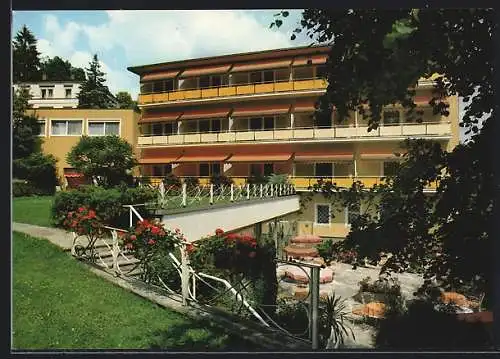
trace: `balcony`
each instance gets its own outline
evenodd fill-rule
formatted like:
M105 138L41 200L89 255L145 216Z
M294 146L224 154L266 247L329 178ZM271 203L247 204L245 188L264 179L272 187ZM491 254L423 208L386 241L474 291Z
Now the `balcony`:
M289 182L294 185L295 189L298 191L307 191L311 187L318 183L318 180L329 181L337 184L337 186L344 188L350 188L354 182L361 181L366 187L370 188L374 186L374 185L383 184L382 176L361 176L355 177L351 176L347 177L331 177L309 176L289 176ZM232 179L235 186L245 186L248 182L248 177L233 177L229 177ZM156 186L160 184L164 177L152 176L149 177L145 176L141 178L149 180L150 184ZM210 177L197 177L200 185L210 185ZM425 189L430 192L435 191L437 187L437 183L432 183ZM184 177L178 177L183 181Z
M54 108L78 108L78 98L52 98L48 97L44 98L38 97L40 98L32 98L27 102L34 108L41 108L41 107L45 108L49 107Z
M179 90L175 91L139 95L138 104L141 105L190 100L200 100L218 98L222 98L238 96L244 96L262 94L282 93L294 91L323 90L328 86L325 80L317 78L317 79L298 80L292 81L248 84L234 85L219 87L200 89Z
M293 128L251 131L240 131L205 133L187 133L167 135L143 135L138 137L138 147L173 145L200 144L223 143L256 142L301 141L307 140L318 141L323 141L335 139L342 140L372 138L388 139L392 138L397 139L416 136L423 137L451 136L451 122L429 122L427 123L406 123L395 125L388 125L380 126L377 130L367 131L368 126L338 126L330 128Z

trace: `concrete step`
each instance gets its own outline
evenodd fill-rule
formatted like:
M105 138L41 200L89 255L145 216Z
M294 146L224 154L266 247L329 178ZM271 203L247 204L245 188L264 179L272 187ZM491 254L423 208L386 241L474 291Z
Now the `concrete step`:
M306 244L315 245L319 244L323 241L321 237L315 235L309 234L305 234L307 235L301 235L294 237L291 241L292 243L297 244L301 243L302 244Z

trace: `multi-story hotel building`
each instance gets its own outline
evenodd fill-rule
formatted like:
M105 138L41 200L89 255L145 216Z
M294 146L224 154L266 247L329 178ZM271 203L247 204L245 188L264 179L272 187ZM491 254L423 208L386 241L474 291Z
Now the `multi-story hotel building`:
M68 81L41 81L34 83L21 83L13 85L13 91L17 91L21 87L28 88L31 98L28 102L32 108L78 108L78 99L77 97L80 90L80 82Z
M335 110L327 120L314 120L315 102L325 92L327 84L323 76L329 47L301 47L186 60L133 67L128 70L140 76L141 92L138 100L142 113L139 123L140 134L137 139L142 174L158 181L171 172L180 177L193 176L199 177L202 184L208 182L211 175L220 174L232 178L236 185L244 184L251 175L287 174L297 190L305 191L320 178L330 178L339 185L349 187L354 180L361 180L367 185L373 185L392 170L400 142L409 136L438 140L448 150L458 144L458 98L449 98L449 117L434 115L428 103L431 96L431 80L419 80L415 101L424 114L422 123L408 122L402 107L395 105L383 110L381 126L376 131L367 132L367 122L356 112L351 113L347 121L340 125L335 122ZM332 215L330 204L318 194L301 214L292 216L299 221L299 232L338 237L344 237L349 228L349 210Z

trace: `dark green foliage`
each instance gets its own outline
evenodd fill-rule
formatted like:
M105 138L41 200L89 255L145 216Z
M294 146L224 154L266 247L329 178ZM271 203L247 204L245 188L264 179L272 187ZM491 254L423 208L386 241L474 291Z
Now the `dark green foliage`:
M388 315L386 319L380 322L375 346L380 349L423 350L487 350L492 348L492 340L487 328L482 324L461 322L457 320L455 315L434 310L432 303L417 300L408 305L408 311L403 314Z
M50 195L55 193L55 188L58 184L58 181L56 169L56 163L57 161L55 157L51 155L46 155L40 152L36 152L24 158L17 159L13 161L13 174L15 178L24 179L30 184L38 189L40 194Z
M39 136L39 125L35 116L31 115L26 115L25 111L29 108L28 101L30 98L29 90L25 88L22 88L13 93L13 112L12 116L13 120L12 128L13 144L13 158L16 159L25 157L31 154L31 153L40 151L41 144L41 140Z
M187 186L188 189L193 188L199 186L199 178L197 177L185 177L183 181Z
M100 66L97 55L95 54L86 71L86 80L81 84L80 91L78 95L79 104L78 108L105 109L112 108L115 106L116 100L109 90L109 89L105 84L105 79L104 77L105 73L100 70Z
M132 204L142 204L150 202L156 199L155 193L149 189L140 187L136 188L117 188L107 189L96 186L82 186L77 190L73 190L58 192L55 197L52 212L53 223L57 226L61 226L68 212L77 210L79 207L84 206L95 210L97 215L108 225L114 226L120 228L129 228L128 208L124 208L123 205ZM144 218L148 218L151 214L142 206L139 211Z
M180 178L173 173L170 173L166 175L163 181L165 186L168 187L172 186L180 188L182 183L181 182Z
M127 92L123 91L119 92L115 95L118 104L118 108L123 109L132 109L137 112L141 112L137 105L137 102L132 100L132 99L131 95Z
M132 146L125 140L117 136L103 136L95 137L83 136L80 140L71 150L67 156L67 162L78 171L91 178L96 179L98 184L108 188L118 185L123 182L130 183L132 179L130 172L137 163L134 154Z
M12 196L14 197L35 196L43 195L44 193L33 185L27 182L23 181L15 181L15 179L12 183Z
M252 185L253 184L265 184L268 182L268 178L266 176L258 175L252 175L247 179L247 183Z
M359 251L360 258L367 257L374 263L380 259L380 252L393 253L382 270L416 270L425 273L425 284L422 290L432 286L431 279L435 276L440 287L491 293L493 255L492 230L494 222L493 210L498 186L494 181L492 161L485 153L489 153L496 140L491 127L495 119L495 104L493 80L493 44L492 37L496 27L494 9L438 9L434 8L408 9L349 9L343 10L305 9L297 34L303 30L317 43L330 43L331 49L327 66L328 93L320 100L319 108L326 110L336 108L340 123L347 115L349 110L356 110L368 118L371 130L378 127L382 107L399 102L408 111L409 119L420 120L414 104L415 86L419 78L438 74L430 103L435 114L448 115L448 105L442 100L451 95L461 95L466 103L460 125L466 128L466 134L474 134L466 145L460 145L448 154L441 150L438 144L425 141L413 141L406 146L409 152L396 177L372 191L365 191L359 182L344 194L332 195L334 201L346 206L362 198L382 217L363 212L352 224L352 230L344 245ZM433 195L424 193L423 187L435 179L440 180L437 193ZM479 132L478 119L486 114L491 114ZM334 185L326 188L329 193L338 192ZM369 105L369 112L364 110L363 105Z
M31 31L24 25L17 33L13 42L13 83L26 82L31 82L38 81L40 78L39 68L40 70L40 53L37 49L37 40Z
M210 181L211 184L214 184L214 186L230 186L233 182L234 181L230 178L226 176L220 174L216 174L211 176Z
M74 68L69 61L61 59L58 55L52 58L48 58L42 62L40 71L42 75L42 79L49 81L85 81L85 74L82 68Z

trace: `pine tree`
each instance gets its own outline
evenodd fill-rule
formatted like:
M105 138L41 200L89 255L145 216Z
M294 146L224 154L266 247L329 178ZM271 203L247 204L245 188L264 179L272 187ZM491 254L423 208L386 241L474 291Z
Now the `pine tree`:
M22 29L17 33L13 42L13 79L14 83L36 81L40 79L40 53L37 49L37 40L31 31L24 24Z
M78 95L79 104L78 108L98 108L103 109L116 107L116 100L111 93L109 89L105 84L105 79L104 77L105 73L100 70L100 66L97 55L96 53L86 69L86 80L81 84L80 91Z

